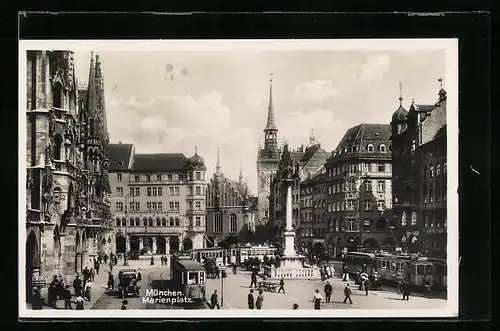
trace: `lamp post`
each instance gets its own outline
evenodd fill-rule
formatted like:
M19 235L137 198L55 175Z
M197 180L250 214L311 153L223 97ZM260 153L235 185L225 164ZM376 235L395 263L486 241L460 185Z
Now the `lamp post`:
M125 246L124 261L123 266L129 266L128 260L127 241L128 233L127 229L128 215L128 198L130 195L131 194L127 194L125 197L125 218L126 216L125 223Z
M224 303L224 276L221 271L222 276L221 274L221 307L223 307Z

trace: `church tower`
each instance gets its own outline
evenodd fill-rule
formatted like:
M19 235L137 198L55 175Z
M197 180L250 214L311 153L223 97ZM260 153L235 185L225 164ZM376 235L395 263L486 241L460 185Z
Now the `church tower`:
M271 77L270 82L269 103L268 110L267 123L264 132L264 148L259 147L257 162L258 190L258 219L261 224L267 223L269 219L269 197L271 177L278 169L280 160L280 150L278 146L277 137L278 130L275 123L273 104L272 81Z

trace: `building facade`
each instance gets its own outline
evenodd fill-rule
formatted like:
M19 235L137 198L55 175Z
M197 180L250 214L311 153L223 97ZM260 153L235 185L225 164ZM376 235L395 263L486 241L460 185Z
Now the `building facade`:
M234 181L226 177L221 170L219 155L218 151L216 171L207 186L207 220L206 225L207 247L216 247L220 241L231 236L235 236L242 242L247 242L251 240L256 229L257 209L254 199L251 199L250 192L247 185L243 179L242 169L240 167L239 181Z
M26 106L27 126L26 166L27 170L26 258L26 300L30 302L33 288L45 286L47 280L55 275L62 277L67 284L86 266L92 266L92 261L102 247L101 243L106 239L110 229L109 196L106 117L104 101L104 85L99 58L91 56L89 80L88 85L78 88L72 51L27 51L27 102Z
M267 123L264 132L265 136L263 149L259 144L258 150L257 165L258 187L258 220L259 224L265 224L268 222L270 215L270 208L269 204L271 183L271 177L278 169L280 161L281 151L278 145L277 136L278 130L275 123L272 96L272 80L270 80L270 90L268 112Z
M181 153L151 154L137 154L133 145L120 143L110 145L110 179L112 195L112 212L114 223L114 251L121 253L132 251L141 254L168 254L172 251L180 251L195 248L205 248L206 197L206 180L205 175L206 167L203 159L198 154L196 148L193 156L189 159Z
M325 250L325 241L327 232L326 211L326 189L325 180L326 170L323 166L316 174L309 175L307 179L303 180L300 185L300 221L296 233L299 238L301 246L305 248L306 253L311 252L319 254Z
M441 88L438 94L438 100L434 104L428 105L411 104L408 112L402 106L402 98L400 98L400 107L394 112L391 122L392 132L393 184L393 221L399 245L410 252L419 252L426 255L441 257L446 257L447 219L447 181L446 106L447 97L445 89Z
M361 124L349 129L341 140L333 154L325 164L326 173L325 180L327 200L327 221L328 227L327 246L329 254L333 256L339 256L344 250L357 250L361 248L377 248L390 244L391 230L384 216L384 210L392 208L391 177L391 126L383 124Z

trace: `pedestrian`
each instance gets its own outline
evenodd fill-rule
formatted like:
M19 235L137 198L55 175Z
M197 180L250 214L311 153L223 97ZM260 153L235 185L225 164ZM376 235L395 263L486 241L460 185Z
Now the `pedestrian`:
M320 268L320 270L321 280L324 281L325 279L325 273L323 268Z
M81 295L78 295L76 298L76 310L84 310L84 300Z
M91 268L90 271L90 278L92 281L92 283L95 279L95 277L96 273L94 268Z
M128 302L127 300L123 300L122 303L121 310L127 310L127 306Z
M109 272L108 275L108 279L107 286L108 284L108 289L114 290L114 278L111 272Z
M162 255L160 259L161 260L161 264L163 267L164 263L164 256Z
M254 290L252 289L250 289L250 293L248 295L248 308L250 309L254 309L255 307L254 295L253 297Z
M74 280L73 283L74 292L75 296L77 296L81 295L82 287L82 282L78 275L77 275Z
M57 308L57 297L60 285L56 275L54 275L52 281L49 286L48 291L48 302L49 306L53 308Z
M347 283L344 289L344 293L345 297L343 303L347 303L346 302L348 299L351 305L353 303L350 296L351 296L352 292L349 283Z
M83 278L84 282L85 282L90 279L90 269L89 271L88 266L85 266L84 270L83 271Z
M293 306L293 310L298 310L299 306L297 303L294 303Z
M255 272L252 272L251 279L251 281L250 288L257 287L257 276Z
M140 269L139 267L137 274L137 281L140 282L141 282L142 278L142 274Z
M102 263L102 258L101 254L99 254L98 258L98 262L97 260L98 264L100 264Z
M323 268L324 270L325 278L328 279L329 277L328 272L328 268L327 264L324 264Z
M107 264L108 257L109 256L105 253L103 257L104 264Z
M257 310L261 310L264 299L263 294L263 290L259 290L259 294L256 300L256 301L255 305Z
M58 294L58 298L62 299L65 287L64 281L62 275L59 275L58 285L58 289L57 294Z
M285 285L284 277L282 277L280 281L280 286L278 290L278 292L279 294L282 289L283 293L284 295L285 293L284 285Z
M90 279L86 282L85 287L85 297L89 300L87 301L91 301L91 292L93 284L91 280Z
M366 295L367 297L368 295L368 294L370 286L370 282L368 278L365 278L364 283L364 288Z
M216 306L218 310L219 308L220 310L220 306L218 301L218 297L217 290L214 290L213 295L212 293L210 301L211 303L211 308L212 310L215 309Z
M314 309L316 310L320 310L321 308L321 302L323 299L320 293L319 294L319 289L316 289L313 297Z
M332 295L333 290L332 286L328 280L324 288L326 302L329 303L331 298L331 293Z
M35 310L42 310L43 308L43 300L40 293L40 289L36 287L35 287L33 291L32 302L32 309Z
M411 285L409 281L403 280L403 285L402 283L403 291L403 300L409 301L410 291L410 287Z
M72 294L71 294L69 285L66 285L62 295L62 297L64 300L65 304L64 309L71 310L73 309L71 303Z
M343 268L343 273L342 280L345 281L349 281L349 275L348 270L346 265L344 265Z
M98 261L95 263L95 268L97 276L99 273L100 265L100 261Z

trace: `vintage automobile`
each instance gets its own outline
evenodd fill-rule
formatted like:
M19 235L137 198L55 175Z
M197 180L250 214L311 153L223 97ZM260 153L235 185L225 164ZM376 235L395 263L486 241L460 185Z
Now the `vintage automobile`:
M140 295L140 284L137 279L137 274L136 270L132 269L124 269L119 272L118 277L118 287L120 298L124 298L128 295L133 295L139 297Z

